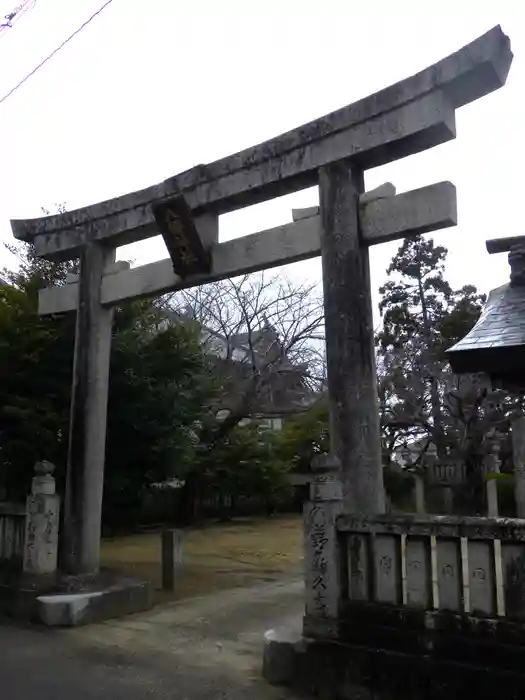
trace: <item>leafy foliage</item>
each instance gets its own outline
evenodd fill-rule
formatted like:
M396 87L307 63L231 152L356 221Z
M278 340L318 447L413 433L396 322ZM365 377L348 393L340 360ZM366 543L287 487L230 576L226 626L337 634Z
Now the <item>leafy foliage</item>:
M174 477L184 477L193 456L191 425L200 418L212 388L205 370L206 361L196 333L191 326L162 326L162 318L157 309L150 302L136 302L116 311L110 373L110 385L108 406L105 486L104 521L110 524L136 514L143 490L149 485Z
M385 455L389 454L397 443L428 435L442 456L446 453L450 445L446 411L446 399L450 374L444 358L444 351L468 332L479 316L485 298L472 286L466 286L455 292L444 278L444 266L447 254L446 248L434 244L433 240L418 237L405 240L394 257L387 271L389 275L395 275L380 290L381 296L380 309L383 315L383 326L378 338L379 391Z
M106 454L104 517L107 522L135 516L142 489L149 483L163 480L184 468L192 453L190 425L199 418L213 388L198 337L192 325L167 325L161 312L154 303L141 301L116 309L113 332ZM37 293L39 288L53 281L61 284L72 269L70 265L48 263L36 258L29 246L26 251L20 248L21 266L15 273L3 271L2 278L10 283L0 286L0 472L7 494L13 498L23 498L28 490L34 463L43 457L56 463L60 480L64 477L66 457L74 331L74 316L40 318L37 313Z
M383 454L385 464L390 462L397 447L420 446L412 455L415 464L423 462L426 450L433 446L441 458L450 453L466 463L468 480L466 500L479 501L482 486L481 467L495 430L507 434L511 417L519 407L520 401L491 388L482 377L469 375L453 376L444 357L444 352L468 333L479 317L485 299L472 284L455 291L443 277L447 250L428 239L416 238L402 243L387 272L394 276L381 289L380 309L383 315L383 326L377 338L378 378ZM510 447L504 445L504 455L509 453Z
M216 391L197 431L199 446L186 479L182 496L182 516L185 523L193 518L199 494L210 483L218 483L217 488L232 488L234 496L243 494L247 483L264 493L268 493L269 481L265 474L273 474L272 479L283 490L282 463L274 449L268 462L261 452L261 446L254 450L253 434L242 426L247 419L257 422L268 417L294 415L308 407L315 392L320 390L324 374L323 331L323 305L316 286L297 284L281 276L269 277L262 273L218 282L169 295L164 301L168 312L182 320L191 319L200 326L204 347L214 356L212 373L216 381ZM241 459L236 456L244 440L247 457ZM270 437L266 436L263 443L267 443Z
M67 434L68 410L73 348L73 323L71 318L39 318L36 313L38 280L25 279L23 287L0 285L0 485L10 497L18 499L26 496L35 461L46 458L60 465L65 462L65 438Z
M306 412L290 419L284 424L283 429L279 437L279 453L282 460L290 466L292 470L302 473L310 472L310 466L313 459L317 454L327 453L330 451L328 399L325 395L322 400L318 401Z
M387 274L396 276L380 288L381 299L379 307L383 317L383 328L378 338L382 348L399 348L423 335L433 351L435 343L439 341L440 322L447 310L452 296L452 290L443 277L445 259L448 251L442 246L435 246L433 240L417 237L404 240L387 270Z
M201 327L195 320L171 321L164 304L139 300L116 309L114 317L108 405L103 519L106 525L113 527L131 527L139 516L141 499L147 487L173 477L186 481L184 492L190 493L190 508L197 492L212 490L237 498L257 493L269 502L288 491L287 464L281 458L275 436L259 429L256 424L241 426L243 414L217 439L221 426L216 415L225 380L202 346ZM43 286L63 284L76 266L70 263L52 263L36 257L30 245L10 248L20 259L20 268L15 272L4 270L1 277L9 284L0 286L0 478L10 498L25 498L35 462L45 457L58 466L59 488L63 492L65 471L74 331L74 315L40 318L37 313L37 292ZM302 291L297 294L297 325L302 317L298 309L308 303ZM291 345L298 346L305 338L296 334ZM282 300L278 296L278 313L283 315ZM304 335L314 332L309 327L301 326ZM261 381L261 368L257 367L257 381ZM273 313L270 305L264 314Z
M212 453L202 453L203 483L206 490L220 493L231 498L232 508L236 499L256 494L270 504L277 499L286 496L289 489L289 483L287 477L289 467L280 457L278 450L279 436L275 433L261 429L254 423L235 427Z

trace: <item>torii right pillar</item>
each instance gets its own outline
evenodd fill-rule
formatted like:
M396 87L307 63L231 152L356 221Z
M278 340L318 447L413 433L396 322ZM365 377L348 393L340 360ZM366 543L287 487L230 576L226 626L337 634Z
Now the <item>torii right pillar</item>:
M359 196L364 190L363 170L346 160L321 168L319 174L319 192L322 227L321 242L325 315L326 348L331 427L332 450L340 459L345 512L366 514L381 513L385 511L385 502L381 458L379 421L368 247L361 239L359 221Z

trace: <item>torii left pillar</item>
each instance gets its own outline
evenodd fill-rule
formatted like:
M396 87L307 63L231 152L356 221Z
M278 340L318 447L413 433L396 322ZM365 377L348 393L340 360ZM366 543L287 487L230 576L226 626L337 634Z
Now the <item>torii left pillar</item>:
M83 248L80 258L80 268L70 415L66 491L61 569L73 574L84 574L97 573L99 569L106 430L107 405L113 310L102 306L100 302L102 277L105 269L115 261L115 249L109 249L93 241Z

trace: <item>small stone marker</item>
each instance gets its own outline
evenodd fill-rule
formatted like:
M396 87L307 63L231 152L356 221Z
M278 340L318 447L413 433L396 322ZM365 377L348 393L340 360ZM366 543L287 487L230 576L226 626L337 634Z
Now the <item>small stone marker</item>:
M47 461L36 463L35 468L36 475L32 481L32 492L27 501L23 569L25 573L36 575L51 575L55 573L57 568L58 538L60 498L55 492L55 480L52 474L55 468L53 464Z
M171 529L162 531L162 584L163 590L173 591L175 587L175 583L182 567L183 561L183 531L179 529Z

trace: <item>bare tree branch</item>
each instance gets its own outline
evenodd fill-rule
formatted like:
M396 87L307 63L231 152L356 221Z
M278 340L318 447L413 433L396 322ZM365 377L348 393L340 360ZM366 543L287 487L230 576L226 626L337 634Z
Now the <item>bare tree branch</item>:
M324 319L322 295L316 285L298 283L280 275L269 276L264 273L247 275L234 280L226 280L171 294L164 299L164 306L181 319L190 318L200 324L208 352L215 354L224 375L223 390L219 395L216 414L228 413L218 426L215 437L217 442L242 420L251 416L282 416L303 411L317 399L325 384L326 368L324 345Z

